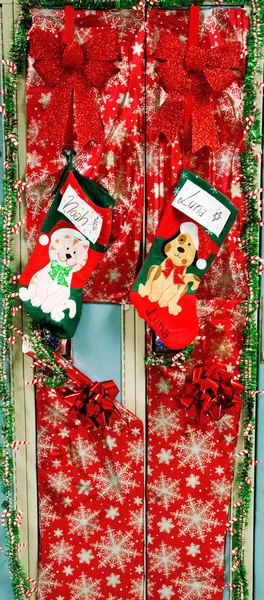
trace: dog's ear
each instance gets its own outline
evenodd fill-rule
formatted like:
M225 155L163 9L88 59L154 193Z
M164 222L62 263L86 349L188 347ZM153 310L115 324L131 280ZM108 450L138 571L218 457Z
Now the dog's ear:
M164 248L164 251L166 255L167 255L171 248L171 244L170 242L166 244Z

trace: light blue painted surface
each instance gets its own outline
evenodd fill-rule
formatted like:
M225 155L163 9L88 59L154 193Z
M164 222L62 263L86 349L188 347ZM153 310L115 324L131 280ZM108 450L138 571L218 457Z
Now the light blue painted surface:
M73 348L73 353L74 363L77 367L94 381L101 381L113 379L121 391L122 373L122 339L121 316L121 305L87 303L83 305L82 316L74 337ZM121 401L121 392L118 397Z
M0 600L13 600L14 596L9 572L8 560L4 553L0 551ZM3 200L3 163L2 165L3 157L3 141L2 122L2 118L0 118L0 205ZM0 546L6 549L5 531L0 523ZM0 510L2 510L3 495L0 486ZM2 444L2 437L1 433L2 429L2 417L0 414L0 441ZM0 78L0 85L2 90L2 84Z

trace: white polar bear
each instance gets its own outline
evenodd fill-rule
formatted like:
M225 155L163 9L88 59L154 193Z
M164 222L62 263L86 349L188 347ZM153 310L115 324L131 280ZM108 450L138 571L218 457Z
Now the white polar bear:
M79 231L68 228L62 228L54 232L51 236L49 251L50 262L42 269L36 272L30 280L28 288L20 287L19 294L21 300L31 302L32 306L40 307L43 313L50 313L51 319L57 322L61 321L65 316L64 311L69 308L69 317L74 318L76 311L76 302L70 298L72 274L83 268L87 262L89 243ZM46 245L49 241L49 237L43 234L39 240L42 245Z

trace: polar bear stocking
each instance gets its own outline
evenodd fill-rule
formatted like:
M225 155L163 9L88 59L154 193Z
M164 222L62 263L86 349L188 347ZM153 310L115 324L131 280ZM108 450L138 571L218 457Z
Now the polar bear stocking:
M60 338L71 338L74 334L81 315L82 299L82 290L92 272L107 248L112 224L112 208L114 201L108 193L95 183L68 166L56 191L54 200L41 229L37 244L31 257L20 279L20 285L19 294L34 321Z

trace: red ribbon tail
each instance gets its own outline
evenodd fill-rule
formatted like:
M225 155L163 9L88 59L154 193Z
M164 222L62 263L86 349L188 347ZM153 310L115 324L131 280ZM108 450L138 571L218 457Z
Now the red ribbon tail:
M192 150L193 154L204 146L208 146L214 151L220 150L220 144L215 122L213 102L208 98L199 98L193 97L192 116Z
M52 88L51 99L45 111L44 117L40 126L39 134L39 138L52 140L56 147L60 149L69 142L66 138L69 115L71 113L72 97L72 93L73 87L72 82L65 77L61 77L57 85Z
M98 143L103 143L104 139L104 133L97 103L95 97L94 91L86 77L80 77L74 87L75 113L77 137L79 147L84 148L89 141L94 141Z
M152 120L150 127L150 131L156 134L162 131L171 142L173 142L178 132L179 127L182 120L183 113L184 107L184 101L179 101L171 100L169 97L160 108Z

